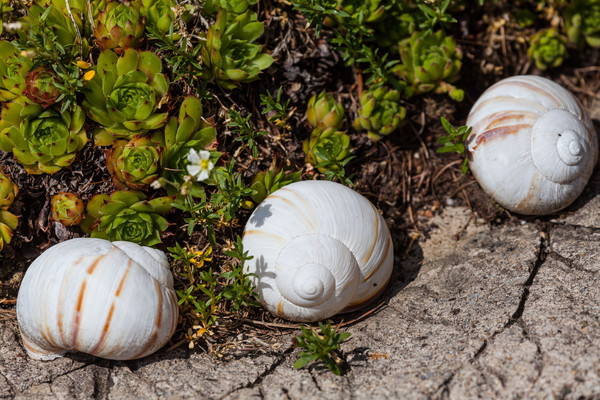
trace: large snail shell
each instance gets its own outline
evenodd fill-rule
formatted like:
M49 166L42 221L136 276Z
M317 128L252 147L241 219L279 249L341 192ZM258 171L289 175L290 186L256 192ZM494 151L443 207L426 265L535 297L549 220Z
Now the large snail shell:
M150 354L162 347L172 336L178 320L177 298L173 289L173 280L165 254L161 251L129 242L110 242L102 239L78 238L57 244L46 251L31 264L24 277L17 297L17 315L23 342L29 356L39 360L51 360L69 351L78 351L109 359L122 360L140 358Z
M337 313L354 309L374 298L383 290L391 275L393 264L393 246L387 225L375 207L364 197L343 185L326 181L303 181L288 185L269 196L259 205L250 218L245 228L243 242L244 248L253 258L245 264L246 271L257 274L255 281L257 292L266 308L271 312L283 318L298 321L315 321L327 318Z
M504 207L517 213L538 215L551 213L566 207L580 195L591 175L598 156L598 140L591 120L576 97L561 86L545 78L534 76L515 76L498 82L485 91L472 108L466 123L474 128L466 142L466 149L471 170L482 188Z

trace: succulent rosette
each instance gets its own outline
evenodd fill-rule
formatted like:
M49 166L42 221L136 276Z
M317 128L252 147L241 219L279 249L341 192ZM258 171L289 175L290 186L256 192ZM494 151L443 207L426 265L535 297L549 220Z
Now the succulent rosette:
M320 128L322 129L331 128L340 129L344 120L344 109L342 104L335 101L333 97L324 91L323 91L317 95L315 93L308 101L306 114L307 120L313 128Z
M17 228L18 221L18 217L7 211L10 206L13 202L18 190L17 186L0 170L0 251L2 250L5 244L9 243L12 237L12 231Z
M405 94L410 97L415 94L420 94L432 91L436 93L448 93L451 98L458 101L462 100L464 96L464 91L451 85L458 77L461 66L462 53L457 49L454 39L440 30L434 33L414 32L411 37L400 42L399 47L402 63L394 67L394 72L407 83Z
M169 197L160 197L150 200L141 191L133 191L119 190L109 196L105 194L96 195L89 200L87 208L88 215L82 223L82 228L94 238L101 238L113 241L128 241L147 246L152 246L161 242L160 233L166 229L168 225L167 221L162 215L171 210L173 198Z
M9 177L0 170L0 210L7 210L12 204L15 198L18 193L18 187L11 181Z
M206 0L203 5L203 12L209 15L213 15L217 14L220 8L225 9L231 17L245 13L249 7L256 4L258 0Z
M0 121L0 149L7 152L12 152L14 156L25 168L28 173L33 174L47 173L52 174L72 164L77 154L83 147L87 141L86 133L83 127L86 116L80 106L74 105L73 110L60 113L52 109L45 110L40 104L28 104L21 97L12 102L4 104Z
M167 93L169 85L168 77L160 72L162 67L159 57L152 52L126 49L119 58L112 50L104 50L99 56L95 76L86 84L85 98L83 105L87 110L90 118L102 125L109 134L118 138L130 138L140 133L160 128L167 122L168 113L157 113L157 108L162 97ZM103 145L111 144L111 138L105 136L97 135L96 145Z
M18 96L22 94L25 88L26 77L28 71L32 65L32 60L24 57L21 57L17 48L13 43L5 40L0 40L0 101L4 102L13 100Z
M119 140L114 143L111 149L106 151L106 161L108 169L112 176L116 186L123 189L127 187L134 189L143 189L153 182L158 176L160 160L160 153L157 144L147 137L137 137L129 141L123 140Z
M77 225L82 221L85 215L85 205L79 196L74 193L61 192L58 194L51 197L51 219L60 223L66 227L70 226Z
M60 81L56 73L47 67L45 66L39 66L28 72L26 76L26 86L23 94L32 101L41 105L42 107L47 108L56 102L61 94L57 87Z
M368 131L369 136L374 140L379 140L383 135L387 135L393 132L402 125L407 111L399 105L400 93L396 90L382 86L363 92L361 98L361 106L358 117L355 119L354 124L355 129Z
M127 1L122 2L116 1L111 1L107 3L105 8L100 11L96 19L96 23L94 33L99 45L103 49L111 49L120 54L124 49L137 47L142 37L145 27L145 19L141 12L141 3L134 1L133 2Z
M190 164L189 154L192 149L197 152L203 150L216 139L216 129L202 118L202 108L200 100L193 96L187 96L180 107L178 118L171 117L162 132L156 134L152 137L161 143L164 149L162 156L162 169L161 176L171 182L182 185L186 175L189 175L188 168ZM210 161L215 164L220 154L216 152L211 152ZM199 183L192 183L191 194L198 194ZM168 194L176 194L173 187L167 187Z
M337 161L341 161L348 157L351 151L350 142L350 138L345 132L336 130L335 128L328 128L324 129L316 128L312 131L310 139L306 139L303 143L302 147L306 157L306 161L316 166L326 161L320 157L318 153L319 147L328 147L331 149L337 149L337 154L335 154L335 158ZM318 170L323 173L328 170L334 170L338 168L334 166L323 165L318 167Z
M564 12L564 18L566 31L570 40L577 44L581 44L585 41L590 47L600 47L600 0L575 0L570 2Z
M539 69L544 70L548 68L560 66L567 55L566 38L558 33L557 29L550 28L543 30L541 30L531 37L528 51L528 55L535 63Z
M258 74L272 64L273 58L269 55L262 52L262 46L253 43L264 31L264 24L256 20L256 14L249 10L242 14L237 16L230 22L227 18L228 12L223 8L218 13L216 22L210 27L206 35L206 40L200 52L204 68L203 74L206 79L214 79L218 85L226 89L234 89L242 83L246 83L258 79Z
M183 27L179 25L188 21L192 14L194 7L188 4L184 4L178 5L175 0L141 0L143 4L142 12L145 16L146 20L146 28L154 31L166 36L170 34L171 25L173 28L173 35L168 37L174 41L181 39L181 35L177 33ZM178 15L176 16L174 9L178 11Z
M251 187L255 192L251 197L256 203L260 203L269 195L279 189L287 185L301 180L301 171L291 172L287 172L282 169L268 169L270 170L260 172L254 177Z

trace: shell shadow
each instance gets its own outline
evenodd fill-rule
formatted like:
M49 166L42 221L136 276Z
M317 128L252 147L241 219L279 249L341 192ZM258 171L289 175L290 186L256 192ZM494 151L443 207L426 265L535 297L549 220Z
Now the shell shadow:
M272 204L265 204L263 203L258 206L253 213L249 221L257 227L261 227L264 223L266 219L272 216L272 212L270 210Z

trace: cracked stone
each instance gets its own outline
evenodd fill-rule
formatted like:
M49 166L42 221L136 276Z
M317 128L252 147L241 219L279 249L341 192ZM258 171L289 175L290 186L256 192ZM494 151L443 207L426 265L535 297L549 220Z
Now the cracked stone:
M300 332L283 332L279 350L259 352L222 361L215 360L200 351L180 347L169 352L161 351L145 359L122 362L96 359L85 355L75 354L49 362L29 360L19 341L15 320L0 321L0 398L93 398L122 399L145 398L215 399L356 398L382 399L475 398L600 398L600 311L598 245L600 241L600 220L592 207L598 199L590 188L588 200L573 205L559 218L538 224L526 221L493 226L472 218L469 210L449 207L432 219L428 239L420 238L409 250L396 248L399 261L407 251L407 258L399 263L394 279L383 298L384 305L368 316L344 328L353 334L341 347L344 375L338 378L318 363L297 370L292 367L301 349L289 349L292 337ZM343 317L349 322L365 310Z

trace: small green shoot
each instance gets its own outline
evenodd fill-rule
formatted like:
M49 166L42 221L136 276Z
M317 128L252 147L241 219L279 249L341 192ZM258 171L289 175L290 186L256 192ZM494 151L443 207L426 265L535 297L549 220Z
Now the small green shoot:
M448 135L442 137L436 141L444 146L437 150L438 153L443 153L454 152L465 155L465 151L464 143L471 131L473 127L463 126L456 128L447 120L443 117L441 117L441 122ZM463 174L466 174L468 170L468 158L465 156L461 170Z
M250 114L245 117L242 117L240 112L234 109L230 109L227 114L229 121L227 125L235 133L239 135L235 140L243 143L243 146L249 148L254 158L257 158L258 154L258 148L256 139L260 136L266 135L268 133L264 131L256 131L250 123L251 114Z
M341 151L341 144L338 142L330 142L320 146L316 146L315 153L317 157L323 160L323 161L314 166L318 169L323 167L324 171L324 174L328 180L332 181L336 178L343 184L350 187L353 187L352 179L353 175L346 176L345 166L350 161L356 157L354 156L349 156L341 160L338 160L338 156Z
M254 285L249 277L257 275L253 273L244 273L244 267L245 261L252 259L254 256L248 256L248 251L244 251L241 237L238 235L234 250L223 252L228 256L236 258L240 261L232 266L232 270L221 274L222 278L227 278L228 282L223 290L223 297L232 302L232 311L235 313L242 309L246 309L252 307L261 307L256 299L257 295L254 291Z
M340 343L351 337L351 332L338 333L336 328L332 329L330 322L325 326L319 321L320 334L310 328L302 327L302 334L296 337L297 342L296 346L305 349L299 356L300 357L294 364L294 368L299 369L311 362L319 360L323 361L332 372L337 375L341 375L339 364L341 361L335 351L340 347Z
M280 86L275 99L272 95L268 90L266 95L262 94L260 95L262 110L262 114L269 114L272 110L275 114L268 118L268 121L280 127L284 127L292 113L288 113L287 108L289 105L290 99L288 99L282 104L281 99L282 88Z

